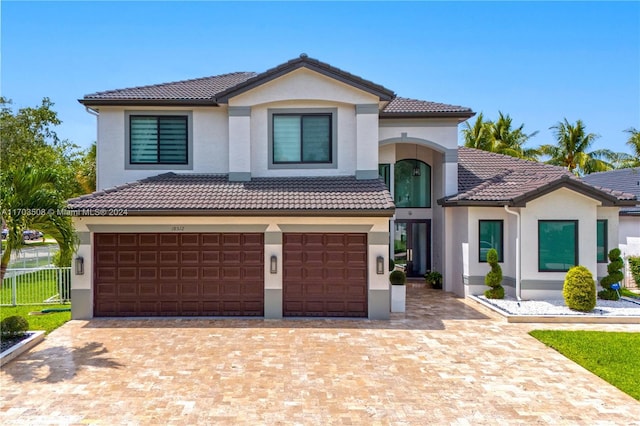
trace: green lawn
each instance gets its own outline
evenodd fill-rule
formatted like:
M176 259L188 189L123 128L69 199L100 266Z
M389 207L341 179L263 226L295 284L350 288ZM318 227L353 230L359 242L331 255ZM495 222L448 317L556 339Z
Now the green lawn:
M59 327L71 319L71 312L59 312L40 315L29 315L30 312L38 312L44 309L68 309L72 306L68 304L63 305L40 305L24 306L10 307L0 306L0 320L10 316L17 315L23 316L29 323L29 330L45 330L47 334Z
M620 295L623 296L633 298L640 299L640 294L635 293L625 288L621 288L620 291Z
M638 400L640 400L640 333L581 331L534 330L529 334L555 350Z

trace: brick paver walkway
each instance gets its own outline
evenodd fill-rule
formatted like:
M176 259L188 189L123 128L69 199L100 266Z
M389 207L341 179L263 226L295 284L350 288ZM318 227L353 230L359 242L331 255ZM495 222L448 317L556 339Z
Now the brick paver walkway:
M43 343L3 368L0 374L0 425L88 424L164 424L187 425L203 424L406 425L445 424L465 425L492 424L601 424L640 425L640 403L528 336L527 331L536 328L596 329L640 332L640 325L561 325L509 324L497 315L441 291L410 287L407 294L410 301L407 314L394 314L391 321L343 320L224 320L188 319L72 321L54 332Z

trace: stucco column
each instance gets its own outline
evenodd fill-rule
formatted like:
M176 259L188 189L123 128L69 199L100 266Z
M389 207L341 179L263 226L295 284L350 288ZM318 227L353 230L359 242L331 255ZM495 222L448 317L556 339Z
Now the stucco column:
M92 236L90 232L76 232L80 243L78 247L78 251L74 255L71 267L71 295L72 319L89 319L93 317L93 303L92 282L93 272L91 242ZM75 263L77 258L82 258L84 263L84 275L76 275Z
M443 172L444 188L444 195L447 196L455 195L458 191L458 151L456 147L452 149L447 149L444 154Z
M283 242L282 231L276 225L270 225L264 235L264 281L265 285L264 292L264 317L267 319L279 319L283 317ZM275 257L275 271L272 270L271 263L272 257Z
M378 179L378 150L371 147L377 146L379 136L378 133L379 128L378 119L378 104L358 104L356 107L356 179Z
M251 107L239 106L228 106L229 122L229 181L251 181L251 151L250 147L251 127Z

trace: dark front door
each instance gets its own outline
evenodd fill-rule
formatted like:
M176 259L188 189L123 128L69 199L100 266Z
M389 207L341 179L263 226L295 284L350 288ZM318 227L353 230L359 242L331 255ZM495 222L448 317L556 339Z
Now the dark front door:
M431 220L396 220L394 232L394 259L397 264L405 266L405 270L408 277L422 277L431 267Z

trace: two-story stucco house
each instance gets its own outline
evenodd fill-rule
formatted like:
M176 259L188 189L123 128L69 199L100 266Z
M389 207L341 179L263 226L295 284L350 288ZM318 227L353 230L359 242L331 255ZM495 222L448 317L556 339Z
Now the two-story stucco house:
M240 72L205 78L94 93L79 100L97 117L97 192L68 201L81 242L77 256L83 260L85 273L74 275L72 285L73 317L114 316L199 316L237 315L276 318L287 316L345 316L384 319L389 317L388 258L406 266L407 275L420 277L430 268L443 272L445 290L461 294L483 291L479 284L487 269L485 254L491 246L499 250L509 292L522 298L559 291L568 266L580 263L599 273L601 252L614 244L619 206L628 204L634 196L591 187L558 168L458 147L458 124L475 115L469 108L399 97L387 88L304 55L261 73Z

